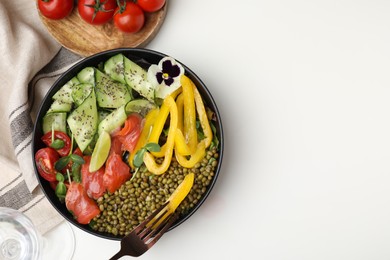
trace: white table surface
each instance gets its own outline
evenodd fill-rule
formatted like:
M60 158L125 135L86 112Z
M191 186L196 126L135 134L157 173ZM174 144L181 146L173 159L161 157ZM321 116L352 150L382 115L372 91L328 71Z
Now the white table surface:
M215 98L222 116L226 143L222 170L214 189L205 203L188 221L167 234L148 252L139 259L193 260L198 259L244 259L301 260L390 259L390 8L390 0L298 0L294 1L282 0L269 1L255 0L236 1L208 0L170 0L166 19L158 35L147 47L171 55L191 68L204 81ZM119 242L97 238L73 227L76 237L76 250L73 259L107 259L119 249Z

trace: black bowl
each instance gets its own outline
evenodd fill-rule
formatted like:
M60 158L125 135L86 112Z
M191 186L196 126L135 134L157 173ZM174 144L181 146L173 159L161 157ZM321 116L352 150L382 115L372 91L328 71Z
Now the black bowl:
M121 53L138 64L146 69L151 64L157 64L162 58L168 56L162 53L146 49L134 48L120 48L102 52L91 56L84 59L79 62L66 71L63 75L59 77L50 89L43 100L38 113L34 127L32 148L33 158L33 164L35 165L34 155L39 149L45 147L40 137L43 135L42 128L42 119L52 102L52 97L60 88L80 71L84 68L88 66L98 67L99 63L103 62L116 54ZM178 226L194 214L207 198L213 187L218 177L221 166L223 155L224 142L222 125L220 115L216 104L211 94L205 85L196 74L182 63L178 61L185 68L185 73L196 85L206 104L211 110L215 112L216 118L216 124L217 136L220 142L219 159L215 174L207 190L197 204L185 215L180 218L171 226L170 230ZM46 196L54 208L68 221L79 228L89 233L103 238L115 240L120 240L122 236L115 236L111 234L98 232L94 230L88 225L79 224L73 217L70 212L66 209L65 204L60 202L48 182L41 177L35 167L35 173Z

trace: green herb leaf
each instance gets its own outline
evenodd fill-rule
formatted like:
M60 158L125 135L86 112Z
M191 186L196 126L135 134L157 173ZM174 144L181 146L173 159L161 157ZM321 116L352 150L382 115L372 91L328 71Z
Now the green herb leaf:
M73 163L72 166L72 173L73 181L78 182L76 183L80 183L81 181L81 175L80 171L81 169L81 165L77 163Z
M81 165L85 163L84 159L80 156L76 154L71 154L70 157L73 162Z
M67 190L66 186L63 182L59 182L56 187L55 192L55 193L61 202L63 202L65 198Z
M144 148L149 151L152 152L159 152L161 149L160 145L156 143L149 143L145 145Z
M64 182L65 179L63 174L59 173L57 173L56 176L56 180L60 182Z
M137 168L138 168L143 164L143 160L144 154L146 151L146 149L144 148L140 149L135 155L133 161L134 166Z
M70 157L66 156L61 158L55 163L55 169L58 171L60 171L65 168L68 163L69 163L70 159Z
M218 148L219 146L219 141L216 134L217 134L217 130L213 123L211 122L210 121L210 126L212 130L213 134L213 140L212 138L211 148L216 147Z
M55 139L51 144L50 146L54 149L58 150L59 149L63 148L65 144L65 142L63 140L59 139Z

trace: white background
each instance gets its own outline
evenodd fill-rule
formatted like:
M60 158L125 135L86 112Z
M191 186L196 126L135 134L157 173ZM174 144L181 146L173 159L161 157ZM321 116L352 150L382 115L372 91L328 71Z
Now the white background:
M168 54L188 66L204 81L215 98L223 119L226 143L222 170L214 189L205 203L188 221L165 235L152 249L139 259L168 259L172 260L219 259L325 260L365 259L390 260L390 28L390 0L295 0L244 0L240 1L224 0L170 0L166 19L157 36L147 47ZM77 241L74 259L107 259L119 250L119 242L97 238L73 227Z

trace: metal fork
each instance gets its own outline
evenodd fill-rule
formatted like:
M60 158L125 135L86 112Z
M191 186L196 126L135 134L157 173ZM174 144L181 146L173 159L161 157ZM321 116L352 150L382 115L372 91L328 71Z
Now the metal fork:
M137 257L143 254L155 244L175 221L180 214L176 213L162 220L162 218L166 215L168 210L167 206L169 202L166 202L159 208L152 213L152 214L136 227L135 227L131 233L122 238L121 243L121 247L120 251L110 258L110 260L116 260L126 255Z

